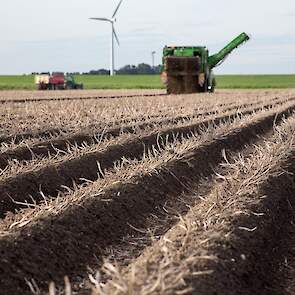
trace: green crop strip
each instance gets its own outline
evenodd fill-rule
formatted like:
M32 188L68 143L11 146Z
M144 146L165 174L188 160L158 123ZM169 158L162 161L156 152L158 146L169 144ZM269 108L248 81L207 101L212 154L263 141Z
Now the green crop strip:
M77 83L83 83L86 89L159 89L163 88L160 77L156 75L120 75L112 77L107 76L85 75L79 75L75 76ZM295 88L295 75L217 75L217 89L256 89L279 88ZM31 90L36 89L34 83L34 76L30 75L24 75L20 76L0 76L0 90L18 90L16 89Z

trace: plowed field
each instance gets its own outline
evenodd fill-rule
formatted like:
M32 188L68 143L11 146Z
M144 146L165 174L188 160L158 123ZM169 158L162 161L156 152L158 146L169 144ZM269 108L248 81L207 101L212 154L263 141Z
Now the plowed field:
M0 92L1 110L0 163L0 294L180 294L295 294L295 91L265 91L223 91L211 94L169 96L154 91L136 92L117 91L93 92Z

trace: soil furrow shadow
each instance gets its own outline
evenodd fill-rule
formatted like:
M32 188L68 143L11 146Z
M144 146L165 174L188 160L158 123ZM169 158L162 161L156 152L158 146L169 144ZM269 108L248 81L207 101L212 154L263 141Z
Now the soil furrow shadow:
M290 111L286 110L277 115L271 115L261 119L257 122L253 122L227 135L189 152L186 156L173 161L155 173L138 177L134 181L115 186L104 193L103 198L111 201L105 202L98 199L92 198L79 207L73 206L66 210L62 216L49 218L28 228L24 228L18 236L13 239L3 238L0 242L1 263L0 268L3 274L0 278L1 289L7 290L7 294L14 294L22 289L24 295L26 288L24 277L28 279L34 278L40 286L46 288L48 280L53 280L59 283L65 274L73 278L86 271L86 265L98 267L105 252L108 248L121 242L123 236L134 235L134 228L145 229L147 220L151 214L162 216L163 207L168 200L172 202L190 187L192 183L196 184L204 177L209 177L214 174L214 168L223 161L222 149L232 152L240 152L246 144L253 144L259 140L261 136L272 129L274 120L278 122L285 116L289 115Z
M286 258L290 253L294 253L294 246L295 198L294 194L295 186L295 151L284 164L282 171L278 176L270 176L266 182L262 185L259 192L259 196L263 196L258 203L248 209L252 212L258 212L262 214L243 215L233 220L232 223L235 229L230 240L218 244L209 251L218 255L218 263L213 262L208 264L208 268L214 270L213 274L204 278L201 277L196 280L188 280L187 283L192 285L194 290L199 290L201 294L207 295L216 294L217 290L223 294L234 295L238 294L249 295L259 294L260 295L279 295L286 294L286 285L288 281L285 264ZM241 228L256 229L252 231L240 230Z
M50 129L33 132L24 133L11 135L1 135L0 138L0 144L5 143L15 143L17 144L23 141L24 140L34 138L45 138L43 139L49 138L54 135L57 135L62 133L66 130L50 128L52 129Z
M109 99L119 99L126 98L147 97L153 97L168 96L167 94L163 93L157 93L155 94L141 94L121 95L111 95L97 96L77 97L66 97L46 98L34 98L14 99L2 99L0 100L0 104L15 103L21 103L38 102L42 102L61 101L65 101L84 100L88 100Z
M12 153L1 153L0 158L1 170L7 163L7 159L15 157L15 159L26 160L30 160L32 157L32 152L36 155L45 155L49 152L56 153L56 149L67 150L68 144L75 144L80 145L84 142L91 143L96 140L97 136L92 136L88 134L76 134L63 139L51 140L39 143L31 148L31 152L27 153L26 148L21 148ZM38 138L40 137L45 139L58 134L66 133L66 130L50 128L50 129L11 135L4 135L0 136L0 143L13 143L17 144L27 139ZM239 107L244 108L257 104L262 103L262 100L255 103L248 103L232 107L230 102L228 108L224 111L230 111ZM164 120L161 124L167 124L171 121L176 123L188 119L189 116L178 116L173 119ZM217 111L203 111L191 115L190 118L215 114ZM124 119L119 121L114 121L113 126L130 123L134 120L128 120ZM118 134L118 130L122 132L123 131L119 128L109 131L109 136L115 136ZM93 126L98 129L96 133L101 133L106 126ZM280 101L281 97L277 97L272 103L265 106L265 107L274 105L276 101ZM292 97L280 103L285 103L295 99ZM163 117L163 114L156 116L150 116L153 118ZM84 129L93 129L92 125ZM227 104L219 104L218 107L224 106ZM143 126L139 126L136 128L144 128L144 124ZM46 147L48 148L47 152L43 149ZM156 125L160 121L155 121ZM131 126L128 130L132 130ZM134 124L135 126L139 124Z
M8 151L0 154L0 169L5 169L9 164L9 160L28 161L33 159L37 156L47 156L50 154L52 157L61 151L67 151L71 145L80 146L84 144L91 145L95 144L99 141L113 137L117 137L124 133L134 133L147 128L153 128L153 127L183 122L203 116L208 116L216 114L218 112L216 111L207 111L195 113L191 115L184 115L165 119L133 124L128 126L122 126L122 124L133 123L127 120L123 120L113 123L114 126L120 126L120 127L108 129L108 126L105 126L106 130L101 126L95 128L91 127L90 129L86 127L86 129L93 130L91 133L84 133L76 134L57 139L43 141L29 147L25 146ZM27 134L23 134L12 136L2 137L2 142L12 141L18 143L25 139L29 139L31 134ZM50 136L50 134L59 134L63 132L62 130L55 129L34 134L32 137L45 136ZM254 104L250 103L248 104L232 106L224 109L225 113L236 109L240 109L252 106ZM267 104L264 108L275 106L274 104ZM0 142L1 144L1 137Z
M133 159L140 159L145 151L153 146L158 149L166 143L160 141L159 137L164 138L168 142L173 142L175 139L175 134L178 134L178 138L191 136L192 132L197 132L201 129L207 128L213 124L218 125L225 121L232 121L242 115L252 114L252 112L261 110L261 108L249 110L239 113L238 115L234 112L230 115L225 115L212 119L199 122L188 126L176 127L162 131L160 130L147 136L140 138L140 137L122 144L110 146L105 152L95 152L81 156L81 157L60 163L56 165L47 166L36 171L19 174L0 183L0 218L3 218L7 212L23 208L25 206L19 203L30 202L32 197L37 204L44 200L43 195L54 197L58 195L59 191L63 191L62 186L73 188L73 183L82 184L81 178L94 181L103 176L102 174L98 175L98 161L102 170L111 169L116 161L120 161L123 157ZM284 114L289 114L289 109Z

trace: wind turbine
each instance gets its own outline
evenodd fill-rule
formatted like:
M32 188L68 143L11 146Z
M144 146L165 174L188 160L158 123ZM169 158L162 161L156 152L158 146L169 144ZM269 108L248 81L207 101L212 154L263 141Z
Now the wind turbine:
M91 18L89 19L94 20L108 22L111 24L111 44L110 69L110 75L113 76L114 74L114 39L116 39L117 44L120 45L120 43L117 34L115 30L116 15L123 1L124 0L120 0L111 18Z

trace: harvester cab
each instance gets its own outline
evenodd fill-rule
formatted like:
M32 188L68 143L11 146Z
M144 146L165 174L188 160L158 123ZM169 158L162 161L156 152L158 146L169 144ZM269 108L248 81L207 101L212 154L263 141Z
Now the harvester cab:
M207 48L203 46L187 46L183 47L175 46L165 46L163 50L163 63L161 76L163 84L166 86L167 92L169 94L198 93L196 92L214 92L216 84L216 80L214 76L213 69L222 63L229 54L243 43L247 42L250 38L246 33L242 33L216 54L210 56Z

